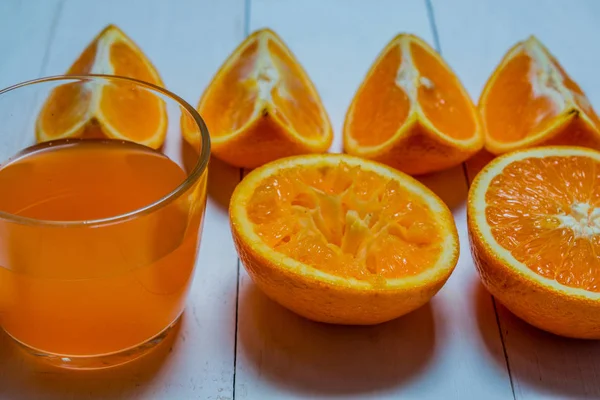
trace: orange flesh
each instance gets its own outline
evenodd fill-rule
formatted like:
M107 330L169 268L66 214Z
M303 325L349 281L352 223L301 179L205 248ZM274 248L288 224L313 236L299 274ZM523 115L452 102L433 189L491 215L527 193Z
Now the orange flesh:
M100 108L113 127L122 135L135 142L145 140L156 134L157 127L161 124L162 113L165 106L164 101L152 93L131 84L114 84L104 87L100 103ZM110 60L114 68L114 75L134 77L143 81L153 83L158 83L146 64L129 46L122 42L117 41L110 47Z
M413 42L411 46L412 57L420 76L427 79L427 84L421 83L418 89L418 101L427 119L441 132L455 139L467 139L473 136L477 129L474 117L474 107L460 88L460 85L452 71L421 46Z
M73 126L87 117L88 111L92 96L92 90L83 90L80 83L74 82L75 83L59 86L53 91L41 112L39 117L44 131L48 138L58 138L66 132L70 130ZM93 66L97 49L97 42L95 41L89 45L70 68L67 74L86 74L90 73Z
M488 133L494 140L505 143L517 141L540 132L549 126L561 112L549 98L541 96L535 97L530 79L533 60L526 53L522 52L509 61L497 77L489 91L485 104L484 116Z
M83 119L96 116L90 108L93 91L102 90L99 108L112 127L119 132L121 136L135 142L143 142L155 136L164 116L164 101L151 93L127 83L115 83L101 87L78 83L60 86L53 91L40 115L42 127L46 140L61 137ZM129 77L158 85L162 85L140 53L124 42L118 39L109 43L109 60L97 60L99 37L90 44L70 68L67 74L108 73L113 75ZM95 64L110 62L113 71L105 71L105 65L94 71ZM107 30L100 35L106 34Z
M547 129L561 116L565 118L570 109L556 105L549 97L542 95L536 95L533 90L532 81L535 72L550 66L540 65L523 49L507 62L489 89L485 101L483 113L489 135L495 140L502 143L514 142L540 133ZM596 125L600 125L600 120L578 84L571 79L559 63L545 49L541 49L549 59L552 67L558 70L561 81L557 82L552 81L544 83L552 85L555 90L557 85L563 85L573 97L576 106Z
M53 90L46 103L42 109L39 116L42 128L48 138L60 138L74 126L81 121L88 118L88 112L92 98L92 91L82 88L82 84L78 82L74 82L60 86Z
M371 74L359 90L352 111L352 117L349 127L349 131L360 146L374 146L383 143L391 138L405 122L408 116L411 106L409 98L403 89L395 84L395 80L402 61L402 55L399 46L393 46L381 59Z
M435 221L435 217L427 206L418 198L403 188L398 181L342 163L335 166L308 166L301 169L285 169L265 179L256 189L248 203L247 212L256 232L268 246L298 261L334 275L374 281L389 278L398 278L416 275L434 265L441 252L441 228Z
M600 292L600 208L600 163L585 157L554 157L530 158L508 164L502 173L493 179L486 194L486 218L495 240L519 261L538 274L566 286Z
M216 83L214 88L203 101L202 108L202 115L206 117L211 136L221 136L229 134L245 125L252 117L257 96L256 82L250 79L258 54L258 42L253 42L246 47L228 71L220 76L220 80Z
M93 68L95 59L97 52L97 41L95 41L89 45L69 69L67 73L70 74L84 74L91 73Z
M216 137L230 134L243 127L252 120L270 115L275 117L285 126L290 128L301 136L308 138L319 138L325 135L325 123L319 101L308 85L308 78L296 60L292 59L280 43L259 35L239 53L235 62L224 71L215 83L213 88L202 102L201 110L208 122L211 134ZM256 110L256 104L263 100L262 109ZM261 97L261 88L271 88ZM267 40L266 46L260 41ZM266 64L268 69L263 69Z
M305 75L297 61L293 60L276 42L268 41L268 49L275 67L281 75L281 87L279 90L273 89L271 94L275 108L275 115L279 118L287 125L289 125L302 136L308 138L319 138L325 135L324 126L325 126L319 105L319 101L307 87Z
M419 43L411 40L409 48L410 54L408 59L404 60L407 55L403 53L401 42L391 46L373 68L372 72L357 93L352 112L349 128L353 138L362 146L375 146L384 143L400 130L415 105L410 102L418 102L426 118L442 133L456 139L466 139L472 137L476 131L475 110L469 99L460 88L460 84L454 74L445 64ZM412 101L405 88L397 82L400 76L409 76L408 69L416 73L418 82L408 83L417 86L417 96Z
M123 136L132 141L137 142L141 142L154 136L164 117L162 114L166 105L163 100L154 94L142 88L130 83L115 83L103 87L99 106L105 118L110 122L111 126Z
M553 65L559 70L561 75L563 79L563 83L568 90L572 92L574 96L575 102L592 121L596 126L600 126L600 120L591 105L585 94L576 82L571 79L566 72L558 62L554 59L552 59Z
M141 59L139 54L133 51L129 45L119 41L115 41L110 48L110 61L114 68L114 75L134 77L140 80L151 83L158 83L154 75L145 62Z

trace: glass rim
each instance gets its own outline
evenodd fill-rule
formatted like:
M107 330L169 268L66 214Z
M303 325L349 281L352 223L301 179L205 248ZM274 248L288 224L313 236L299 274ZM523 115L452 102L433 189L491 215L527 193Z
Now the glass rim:
M8 221L26 225L32 225L56 227L100 227L126 221L138 217L145 216L161 208L177 198L199 180L206 170L210 159L210 138L207 126L197 110L181 97L166 89L151 83L128 77L102 74L88 74L84 75L54 75L21 82L0 90L0 96L4 95L21 88L47 82L60 81L86 81L99 80L128 82L147 89L152 92L157 92L175 101L189 113L200 130L200 141L201 149L194 167L184 180L174 189L162 197L142 207L131 211L100 219L66 221L38 219L20 216L0 210L0 220Z

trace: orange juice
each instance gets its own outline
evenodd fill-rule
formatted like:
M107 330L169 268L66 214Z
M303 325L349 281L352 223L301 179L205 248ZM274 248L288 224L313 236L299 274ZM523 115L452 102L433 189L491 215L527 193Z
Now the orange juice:
M172 324L181 314L192 277L204 204L205 178L176 196L169 196L188 176L175 162L160 153L143 146L115 141L83 140L58 142L33 147L0 167L0 322L5 331L22 344L45 353L63 356L92 356L109 354L133 348L154 338Z

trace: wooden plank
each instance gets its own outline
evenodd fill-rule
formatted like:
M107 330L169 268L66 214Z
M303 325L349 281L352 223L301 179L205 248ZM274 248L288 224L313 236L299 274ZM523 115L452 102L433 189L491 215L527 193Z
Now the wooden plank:
M27 2L18 0L9 0L0 2L0 24L4 33L0 37L0 89L24 81L39 77L45 61L48 46L53 36L53 30L60 7L60 0L36 1Z
M443 54L455 68L473 97L477 98L487 79L506 51L516 42L534 34L552 51L574 80L580 84L595 106L600 108L600 89L597 66L600 61L600 53L594 51L600 31L597 21L600 16L600 3L593 0L582 0L560 3L549 0L530 2L515 0L499 2L483 2L476 0L463 0L451 2L434 0L433 7L439 32ZM600 394L600 343L565 339L537 330L515 317L499 305L499 315L516 397L521 399L574 398L598 398Z
M187 309L177 335L152 355L123 368L84 374L53 370L28 362L10 346L6 337L0 335L0 397L39 399L90 398L233 399L233 380L237 267L237 257L232 242L228 224L227 205L231 191L239 180L239 171L216 161L211 163L209 178L209 197L197 270ZM114 0L100 2L68 0L63 4L43 75L63 74L89 41L107 24L115 23L134 39L157 67L167 87L195 105L209 80L227 55L243 37L244 0L210 1L122 1ZM11 24L29 26L36 22L17 7L7 8L3 2L0 6L0 21L16 19ZM11 64L24 65L33 60L28 52L16 52ZM29 52L44 53L42 46ZM19 74L1 78L21 79ZM35 73L39 74L41 64L38 60ZM36 9L36 16L43 13L43 9Z
M504 359L490 298L480 294L467 247L464 206L466 184L460 167L423 179L449 203L453 210L461 234L462 252L456 271L445 286L429 305L393 322L372 327L342 327L313 323L297 316L273 303L257 290L245 272L241 273L237 346L236 397L242 399L320 398L329 396L369 398L512 398L506 367L495 359ZM341 151L341 128L346 110L356 89L376 56L390 39L401 30L416 33L432 44L433 38L424 1L382 1L373 2L344 1L343 6L333 1L252 0L250 28L270 27L280 34L305 67L320 92L335 129L336 139L331 151Z

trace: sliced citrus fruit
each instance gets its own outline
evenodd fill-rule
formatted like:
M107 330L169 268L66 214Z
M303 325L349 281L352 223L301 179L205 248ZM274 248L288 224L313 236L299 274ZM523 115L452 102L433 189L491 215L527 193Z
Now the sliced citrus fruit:
M580 147L554 146L517 151L496 158L479 173L473 182L469 194L467 214L470 239L475 262L485 287L501 302L516 315L533 325L556 334L579 338L600 338L600 152Z
M304 317L321 322L345 324L375 324L396 318L425 304L442 287L457 263L459 243L452 215L445 204L430 190L406 174L378 163L346 155L331 154L297 156L274 161L255 170L245 177L235 190L230 203L230 218L235 245L245 267L254 281L270 298Z
M234 51L220 68L200 99L198 110L206 122L211 136L213 155L237 167L253 168L281 157L301 154L325 152L330 146L333 138L331 126L316 89L299 63L283 41L271 30L263 29L253 33ZM184 125L182 129L186 140L196 147L199 140L199 133L187 130Z
M555 58L536 38L532 36L509 50L486 84L479 101L479 107L483 122L486 139L485 147L490 152L496 155L522 148L543 145L579 145L600 149L599 119L581 88L572 80Z
M387 45L373 64L357 92L347 112L343 131L344 147L347 153L379 161L411 174L421 174L441 170L461 163L483 147L483 137L478 114L471 100L459 80L437 52L421 39L410 34L400 34Z
M154 94L126 81L107 81L101 83L89 81L65 84L54 89L42 108L36 124L37 142L68 138L105 136L116 139L127 140L158 149L164 142L167 126L166 106L164 100ZM135 43L116 26L110 24L93 40L69 69L67 75L103 74L130 77L160 86L163 84L156 70Z

